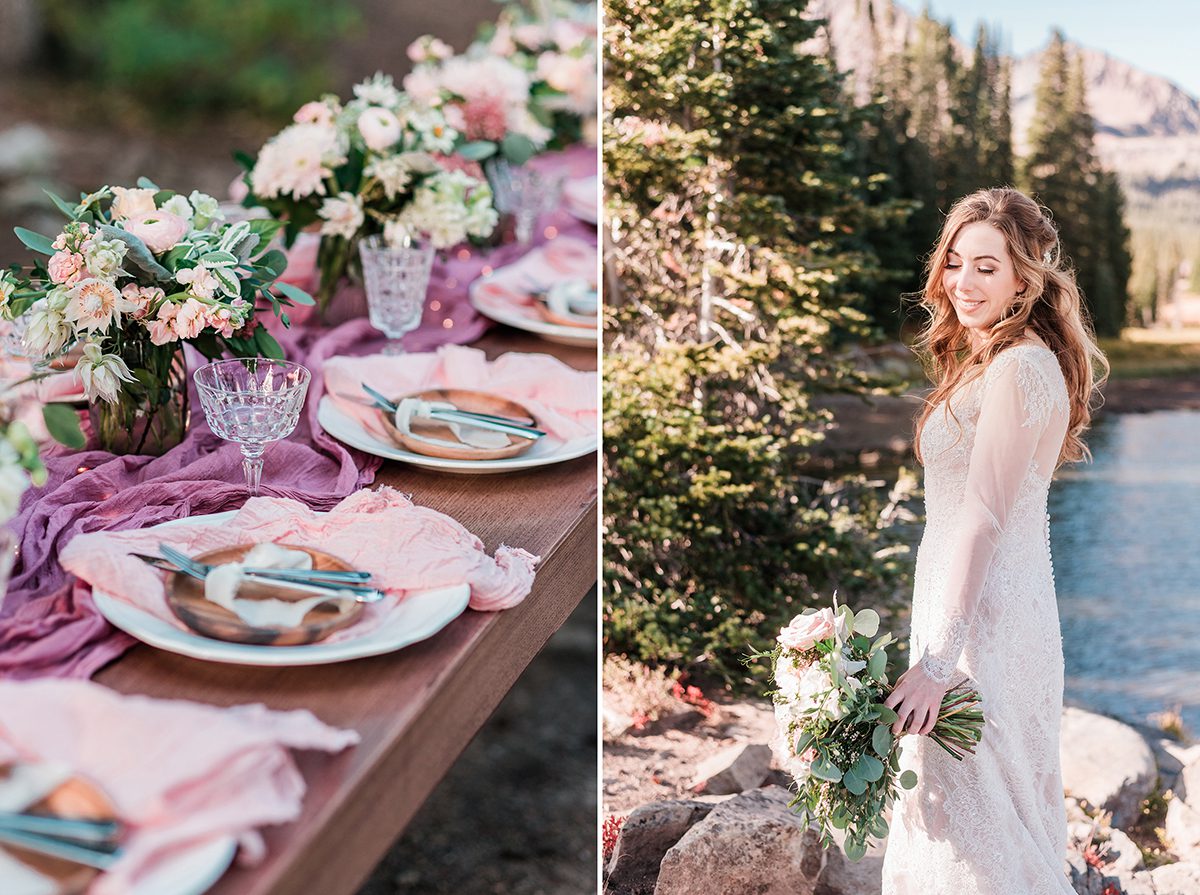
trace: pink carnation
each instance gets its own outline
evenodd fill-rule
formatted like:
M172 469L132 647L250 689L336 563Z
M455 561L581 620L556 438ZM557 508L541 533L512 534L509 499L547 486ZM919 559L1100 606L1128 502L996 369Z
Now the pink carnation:
M436 164L445 171L461 171L482 182L485 178L481 165L477 162L468 160L457 154L449 155L433 154L433 158Z
M187 339L194 338L202 332L207 323L206 306L197 299L189 298L183 304L178 306L171 324L175 332L180 339Z
M230 309L223 307L210 307L206 309L205 323L216 331L222 336L227 338L233 336L235 329L232 322Z
M461 112L463 124L462 128L468 140L482 140L501 141L507 133L507 111L503 99L498 96L485 94L470 98L458 106Z
M56 252L48 261L48 270L52 283L73 286L82 278L82 272L84 265L84 257L80 254L63 250Z
M797 616L779 633L777 640L783 647L801 652L811 649L816 642L832 637L835 631L835 619L831 609L824 608L815 613Z
M152 343L156 345L164 345L175 341L179 338L173 326L173 321L179 306L171 302L164 302L160 307L156 318L147 324Z
M149 314L153 306L165 297L164 291L157 287L142 287L130 282L121 290L123 297L133 304L135 308L131 313L134 319L141 320Z

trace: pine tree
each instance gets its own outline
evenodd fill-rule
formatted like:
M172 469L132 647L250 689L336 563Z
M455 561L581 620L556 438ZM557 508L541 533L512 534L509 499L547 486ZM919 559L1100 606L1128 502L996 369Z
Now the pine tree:
M1052 210L1059 229L1063 251L1072 264L1098 334L1117 336L1127 316L1127 292L1131 269L1127 230L1123 222L1123 200L1116 177L1102 170L1094 153L1095 125L1087 104L1083 57L1069 54L1062 33L1056 31L1044 55L1036 96L1036 113L1030 133L1031 152L1024 164L1022 186Z
M763 638L785 618L832 587L878 587L892 568L872 558L880 536L868 512L830 506L837 487L796 477L794 471L827 419L811 405L814 393L828 389L862 390L862 378L836 356L840 342L866 334L862 297L883 275L871 239L901 216L898 207L880 197L860 136L864 116L847 100L830 59L811 50L819 27L791 0L609 0L606 34L606 162L608 295L605 422L606 632L609 647L652 659L684 663L706 655L709 668L734 677L747 641Z

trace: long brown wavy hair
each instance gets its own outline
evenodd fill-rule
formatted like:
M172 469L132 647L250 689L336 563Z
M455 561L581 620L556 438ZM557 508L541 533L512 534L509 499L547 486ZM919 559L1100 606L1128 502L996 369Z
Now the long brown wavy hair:
M1091 458L1083 438L1110 367L1097 344L1072 270L1062 262L1057 230L1047 209L1016 189L1005 187L980 190L958 200L951 209L926 266L926 282L919 303L930 315L916 346L935 387L917 421L914 448L921 461L920 438L923 427L937 405L944 400L950 415L949 398L956 390L980 376L994 357L1006 348L1025 340L1026 330L1031 330L1057 355L1066 383L1070 406L1068 428L1058 464ZM989 223L1002 233L1019 282L1026 284L980 346L973 348L942 282L949 251L963 226L979 222Z

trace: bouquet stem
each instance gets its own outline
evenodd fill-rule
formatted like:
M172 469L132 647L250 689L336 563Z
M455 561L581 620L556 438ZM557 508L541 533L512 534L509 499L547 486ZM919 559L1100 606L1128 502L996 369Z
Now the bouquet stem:
M966 754L974 754L974 749L981 739L983 726L983 712L979 709L980 697L977 691L969 689L952 689L945 694L937 720L929 735L931 739L955 759L961 761Z

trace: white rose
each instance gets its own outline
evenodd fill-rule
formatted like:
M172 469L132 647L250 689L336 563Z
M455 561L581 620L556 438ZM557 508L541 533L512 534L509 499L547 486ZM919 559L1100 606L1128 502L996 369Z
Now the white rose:
M370 107L359 116L357 123L360 132L368 148L377 152L381 152L393 146L400 138L402 131L402 126L396 115L387 109L379 107Z

